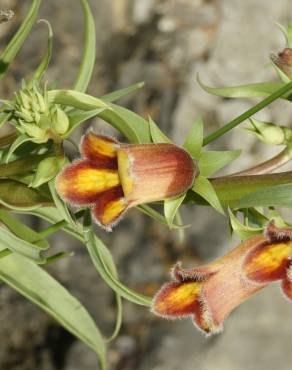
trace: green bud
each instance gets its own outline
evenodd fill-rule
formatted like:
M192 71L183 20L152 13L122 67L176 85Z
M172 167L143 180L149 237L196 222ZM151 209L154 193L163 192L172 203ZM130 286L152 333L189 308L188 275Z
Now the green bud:
M46 133L40 128L37 125L29 123L26 123L21 125L22 129L24 130L27 135L35 139L36 139L37 142L43 142L47 141L46 138Z
M251 126L247 130L253 133L263 142L267 144L276 145L283 145L287 144L290 139L291 141L292 135L292 131L288 128L283 126L279 126L272 123L257 120L253 119L250 119Z
M26 94L21 91L19 93L19 97L21 104L25 109L30 110L31 106L31 100Z
M38 101L39 108L39 112L42 113L44 113L46 110L46 106L45 101L42 95L38 92L36 92L36 97Z
M57 108L53 116L53 120L52 124L54 129L57 133L61 135L65 134L68 130L69 126L69 121L68 117L64 111L59 108Z
M35 188L38 187L52 179L59 171L61 167L61 162L63 163L64 162L63 158L51 157L43 159L40 163L39 163L35 174L33 180L30 185L30 186Z

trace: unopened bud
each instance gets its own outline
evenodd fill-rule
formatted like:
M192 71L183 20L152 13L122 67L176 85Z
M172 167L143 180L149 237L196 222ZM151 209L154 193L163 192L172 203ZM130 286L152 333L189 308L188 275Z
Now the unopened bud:
M292 79L292 49L290 48L285 48L284 50L276 55L277 54L271 54L271 59L276 66L288 76L289 79Z
M69 121L68 117L64 111L59 108L57 108L53 116L53 127L55 131L59 134L63 135L64 134L68 131L69 125Z

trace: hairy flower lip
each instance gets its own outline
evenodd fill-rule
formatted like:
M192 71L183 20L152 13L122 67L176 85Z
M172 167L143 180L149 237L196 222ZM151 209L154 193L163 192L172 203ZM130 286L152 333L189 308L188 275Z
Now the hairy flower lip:
M286 297L290 300L292 299L292 265L291 261L292 239L292 228L277 229L272 221L267 228L265 234L252 237L243 242L225 255L206 265L191 269L183 269L180 263L176 264L171 271L172 281L163 285L153 300L152 312L165 318L191 317L195 325L206 334L214 334L221 331L225 320L233 309L246 300L252 295L266 286L271 282L280 281L282 290Z
M198 172L197 164L185 150L173 144L123 144L110 137L96 134L90 131L83 138L80 145L80 151L83 158L74 162L63 169L57 177L56 185L59 195L67 202L76 206L90 206L95 220L99 225L110 231L123 215L127 209L143 203L148 203L174 197L186 191L191 187Z

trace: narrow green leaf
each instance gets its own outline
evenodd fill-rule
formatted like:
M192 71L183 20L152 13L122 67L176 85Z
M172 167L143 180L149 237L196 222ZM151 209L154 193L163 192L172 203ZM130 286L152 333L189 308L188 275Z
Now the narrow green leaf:
M73 90L51 90L47 92L49 102L73 107L84 111L93 110L99 108L109 108L109 105L101 100L85 93Z
M148 205L145 204L137 206L137 209L141 211L141 212L145 214L164 225L168 226L168 223L164 215L163 215L157 211L153 208ZM189 227L191 225L181 225L173 223L170 225L172 229L180 229Z
M31 80L36 80L40 81L42 78L47 69L51 59L53 44L53 33L52 28L50 24L47 20L43 19L42 19L38 21L38 23L43 22L47 25L48 29L48 40L47 49L45 54L40 64L35 71Z
M112 274L105 262L102 255L101 250L101 245L103 244L94 234L92 228L91 221L87 220L83 232L84 240L93 263L103 279L114 291L126 299L134 303L145 306L151 306L151 299L135 292L124 285Z
M23 134L19 136L18 136L16 140L13 142L8 151L5 160L5 162L8 163L10 158L11 158L12 154L14 153L16 149L26 142L31 141L32 138L24 134Z
M240 238L241 240L245 240L253 236L258 235L263 233L263 228L257 228L251 227L241 224L239 220L237 218L232 212L233 211L229 210L230 223L233 230Z
M195 120L195 121L192 125L192 126L187 136L183 145L184 148L196 159L198 159L200 155L203 143L203 131L204 127L203 126L203 122L201 118L199 118Z
M102 370L106 369L105 358L106 350L103 338L90 315L80 302L67 291L64 287L45 271L41 268L27 259L12 254L0 260L0 275L1 279L13 288L44 310L75 336L81 340L97 353Z
M292 46L292 22L288 22L287 28L277 22L274 23L280 28L280 29L283 33L285 37L287 45L287 47L291 48Z
M291 94L292 86L292 80L286 84L282 84L280 89L278 89L261 101L249 109L245 112L233 119L222 127L217 130L204 138L203 143L204 146L217 139L229 131L237 126L241 123L255 114L279 98L284 96L287 94Z
M171 228L171 226L179 208L183 202L186 196L186 193L184 193L179 196L175 198L168 199L164 201L164 211L165 217L167 221L169 227Z
M48 243L45 239L44 240L40 234L21 222L13 217L12 217L10 213L2 209L0 209L0 219L13 234L19 238L24 240L25 241L35 245L44 250L49 249L49 245Z
M69 122L70 124L69 129L66 133L66 137L70 135L72 131L84 122L96 116L104 110L106 108L97 108L99 109L89 110L91 111L73 110L68 113Z
M221 205L217 195L210 181L206 178L200 175L195 180L194 186L193 186L191 190L197 193L203 198L215 209L220 213L224 215L224 211Z
M38 190L29 188L24 184L20 182L13 180L2 179L0 182L0 196L1 200L13 207L21 208L49 205L52 203L51 199L44 193Z
M267 207L271 206L278 207L292 207L292 183L289 184L279 185L268 187L264 187L261 189L251 193L245 196L237 202L237 206L241 208L252 207Z
M63 202L59 196L56 191L55 180L56 179L52 179L49 183L49 188L56 207L62 218L68 222L70 224L74 225L75 223L75 221L73 220L69 210L68 211L67 205Z
M171 141L160 129L150 116L149 115L149 120L148 118L149 124L150 132L153 143L171 143Z
M238 98L261 97L269 95L273 93L277 90L285 85L285 84L279 82L277 83L273 82L265 83L258 83L228 87L220 87L222 88L208 86L201 82L199 78L197 80L201 87L207 92L211 94L216 95L221 97Z
M94 66L96 54L95 47L96 42L95 27L94 19L89 6L88 2L85 0L80 0L84 17L85 22L84 29L84 44L82 60L80 64L78 74L74 86L74 90L80 91L82 92L86 91L91 78Z
M72 90L50 90L48 94L49 101L57 104L61 104L73 107L81 110L88 111L100 108L105 108L98 116L103 119L114 127L127 137L130 142L135 143L151 143L150 131L148 122L138 115L124 108L114 104L108 104L99 99L83 93Z
M198 165L199 163L200 174L205 177L208 177L212 175L221 169L229 164L237 158L238 158L241 153L241 150L233 150L229 151L210 151L202 152L200 157Z
M290 78L274 63L272 61L272 65L281 81L286 84L286 83L290 82Z
M0 178L10 178L11 176L18 175L32 170L48 155L46 154L42 155L34 155L26 156L24 157L8 163L6 164L1 164L0 167Z
M1 113L0 116L0 128L10 119L11 115L10 111L9 113Z
M14 252L31 259L35 261L36 262L40 263L44 261L44 258L41 253L41 249L37 246L31 243L25 241L19 238L9 231L3 227L0 227L0 245L1 245L5 248L7 248Z
M10 64L14 59L18 52L28 35L31 29L35 22L41 2L41 0L33 0L30 10L17 32L13 37L2 53L0 57L0 79L3 77Z
M144 82L140 82L133 84L125 88L117 90L111 93L101 96L100 99L107 103L109 102L113 102L130 94L140 89L144 86Z

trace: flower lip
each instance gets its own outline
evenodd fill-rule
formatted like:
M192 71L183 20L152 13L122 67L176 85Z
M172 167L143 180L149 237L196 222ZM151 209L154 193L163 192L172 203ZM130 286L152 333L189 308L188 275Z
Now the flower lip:
M70 204L80 206L92 206L94 218L98 224L109 230L118 222L127 209L140 204L162 200L176 196L188 190L192 185L195 177L198 173L197 165L186 151L173 144L122 144L112 138L88 132L83 138L79 149L84 159L76 161L64 168L62 172L58 175L56 184L59 195Z

